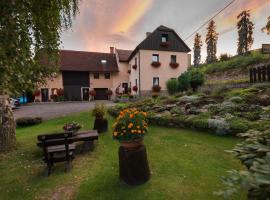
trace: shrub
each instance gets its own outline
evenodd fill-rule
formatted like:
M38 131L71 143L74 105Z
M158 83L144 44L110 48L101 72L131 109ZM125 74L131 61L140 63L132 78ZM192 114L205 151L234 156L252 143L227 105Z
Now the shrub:
M227 92L229 90L227 86L225 85L218 85L216 88L215 86L211 93L211 96L214 97L220 97L218 98L224 97L225 92Z
M246 120L238 118L233 118L229 120L230 131L232 134L243 133L249 130L249 122Z
M231 97L229 100L230 102L237 103L243 103L243 98L242 98L238 96L233 96L235 97Z
M190 86L192 87L193 91L196 91L199 86L203 85L204 81L204 76L202 72L197 69L194 69L190 71Z
M182 92L185 91L187 91L190 86L190 76L189 72L185 72L181 74L178 78L178 90Z
M175 79L171 79L167 81L166 84L167 89L169 94L172 95L176 94L178 91L178 81Z
M98 119L103 119L106 113L106 106L105 108L104 104L96 104L94 109L92 111L92 116Z
M229 133L229 127L230 129L229 125L224 118L220 118L218 119L208 119L208 127L213 130L214 130L216 134L221 135L225 135Z
M17 128L18 127L23 127L30 126L42 123L42 118L40 117L21 117L23 118L18 118L16 121Z
M179 98L179 101L185 103L194 103L198 101L199 99L199 97L197 96L194 95L190 96L183 96Z
M231 59L231 56L229 54L225 53L223 54L221 54L219 60L220 61L226 61Z
M247 139L243 143L237 144L231 152L235 157L241 161L243 165L247 166L247 170L243 171L238 171L234 170L230 171L228 177L222 177L222 180L225 187L224 191L219 191L218 194L223 196L227 198L238 191L240 189L244 189L248 191L248 199L269 199L270 193L270 131L260 132L251 130L244 134L238 135Z

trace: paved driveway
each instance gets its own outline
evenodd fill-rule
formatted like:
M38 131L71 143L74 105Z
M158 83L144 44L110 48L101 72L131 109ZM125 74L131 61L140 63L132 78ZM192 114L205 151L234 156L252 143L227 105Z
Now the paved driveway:
M95 106L95 103L103 103L107 106L111 106L115 104L114 103L107 101L97 101L93 102L71 102L51 103L42 103L38 104L24 105L22 106L18 109L14 110L14 115L15 119L22 117L41 117L45 120L51 119L67 115L72 113L76 113L90 110L91 109Z

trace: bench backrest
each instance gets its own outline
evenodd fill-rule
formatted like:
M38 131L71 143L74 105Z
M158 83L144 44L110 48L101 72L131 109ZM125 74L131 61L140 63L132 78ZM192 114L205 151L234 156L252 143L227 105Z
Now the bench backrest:
M68 160L70 159L69 148L69 143L70 145L73 141L71 139L72 133L58 133L56 134L51 134L39 136L38 140L39 139L41 140L44 156L46 162L49 162L48 147L51 147L59 145L64 145L65 147L65 156L66 160Z

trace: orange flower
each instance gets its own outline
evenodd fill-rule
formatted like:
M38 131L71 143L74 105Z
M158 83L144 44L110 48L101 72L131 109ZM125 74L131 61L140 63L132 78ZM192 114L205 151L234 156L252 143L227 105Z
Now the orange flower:
M130 118L133 118L134 116L134 114L130 114Z
M128 128L132 128L133 127L133 123L130 123L128 126Z
M115 136L117 136L118 132L115 131L113 134Z

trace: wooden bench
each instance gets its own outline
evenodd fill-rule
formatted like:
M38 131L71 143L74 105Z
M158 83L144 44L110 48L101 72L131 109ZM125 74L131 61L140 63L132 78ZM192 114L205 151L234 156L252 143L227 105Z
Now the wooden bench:
M71 134L69 133L60 133L58 134L44 135L39 137L41 141L43 152L43 159L47 166L45 173L46 176L49 176L51 174L52 166L57 162L66 162L66 171L69 171L71 168L71 162L74 158L74 154L75 146L70 138L71 138Z
M74 157L75 150L80 153L88 151L93 147L93 141L98 139L98 134L96 130L91 130L89 131L84 131L76 133L68 132L69 133L64 133L48 134L40 135L37 137L38 141L37 146L41 147L43 150L44 158L44 162L47 164L46 175L50 175L52 166L53 166L53 163L58 162L62 162L66 161L66 171L69 171L71 167L71 161ZM83 142L82 146L77 145L77 146L74 144L78 142Z

